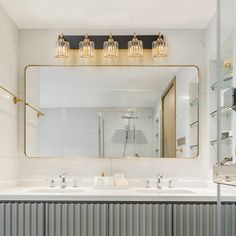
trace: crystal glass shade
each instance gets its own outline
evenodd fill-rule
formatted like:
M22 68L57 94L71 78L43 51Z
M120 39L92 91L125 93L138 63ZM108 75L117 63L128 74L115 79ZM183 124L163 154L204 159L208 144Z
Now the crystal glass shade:
M111 58L113 58L118 57L119 53L119 46L118 42L113 40L111 33L107 42L106 40L103 45L103 49L104 57Z
M153 57L167 57L168 55L168 46L165 38L164 35L163 35L159 33L157 37L157 40L152 43L152 53Z
M143 42L137 38L136 34L134 34L134 36L132 40L128 42L128 55L131 57L139 57L143 55Z
M79 43L79 51L80 57L85 58L90 58L94 56L95 50L95 46L94 42L89 40L87 33L85 36L85 39Z
M63 34L62 34L58 36L58 41L56 43L55 51L54 53L56 58L67 58L69 55L70 46L69 42L65 41Z

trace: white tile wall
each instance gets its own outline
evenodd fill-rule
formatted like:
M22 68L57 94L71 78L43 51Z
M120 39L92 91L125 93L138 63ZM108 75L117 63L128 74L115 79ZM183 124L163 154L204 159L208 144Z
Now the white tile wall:
M18 121L18 105L14 105L12 102L12 98L5 92L0 89L0 154L0 180L10 180L18 178L19 144L18 146L19 135L18 128L19 130ZM19 93L18 92L18 63L17 65L18 57L18 30L13 22L0 5L0 33L1 37L0 50L0 85L4 86L15 94Z
M102 53L99 51L94 59L89 60L90 64L140 64L153 65L157 64L196 65L200 68L200 101L201 105L200 110L200 137L201 141L200 146L200 154L197 159L187 160L155 160L151 159L137 160L107 160L72 158L56 159L44 158L40 159L36 158L32 159L24 157L23 152L23 125L22 127L23 118L21 114L21 147L20 174L21 178L38 178L43 176L54 175L63 170L65 170L69 175L88 176L93 176L105 170L106 173L121 171L125 173L128 177L142 178L148 176L155 176L157 172L163 172L168 176L172 176L194 178L205 178L208 174L208 158L205 153L205 95L206 97L205 86L205 30L161 30L167 36L170 47L170 53L167 59L153 60L150 50L146 52L143 58L136 60L127 60L127 52L120 52L120 59L112 61L103 59ZM19 85L23 94L23 73L26 66L32 64L51 65L55 64L60 65L76 65L87 64L89 61L80 59L77 51L72 51L69 59L58 60L53 57L53 47L58 34L62 32L65 34L80 34L79 30L60 30L20 30L20 63L19 68L21 84ZM99 34L103 34L107 32L95 30L87 33ZM151 29L142 30L144 34L149 34L155 32ZM131 33L127 31L122 31L123 34Z
M44 158L26 158L23 154L23 110L20 106L20 126L18 127L18 106L13 105L9 102L5 101L5 94L0 93L0 159L1 163L0 168L0 180L4 180L13 179L18 177L18 141L20 141L20 178L40 178L49 176L53 176L62 171L66 171L69 175L84 176L93 176L103 171L108 174L116 172L123 172L129 177L144 177L153 176L158 172L163 172L167 176L172 176L194 178L202 178L209 177L209 159L207 151L208 143L206 139L206 83L205 76L206 66L205 59L207 46L206 43L205 30L161 30L168 38L170 49L170 54L167 59L157 60L153 60L150 53L142 59L136 60L130 60L128 64L195 64L200 68L201 83L200 84L200 101L201 105L200 110L200 153L199 158L192 160L110 160L67 158L60 159ZM76 52L72 53L71 58L67 59L58 60L53 57L53 47L58 34L62 32L66 34L85 34L76 30L20 30L19 59L19 67L17 69L18 45L18 30L12 21L7 15L0 5L0 34L5 36L1 37L0 52L0 83L6 86L17 94L18 82L17 71L19 68L20 87L20 94L24 95L23 87L24 69L28 64L58 64L62 65L67 64L84 64L88 63L79 59ZM210 27L207 38L208 44L212 47L214 44L214 27ZM109 64L109 60L103 60L100 53L91 63L96 64L98 60L102 60L101 64ZM114 64L127 64L126 55L121 54L121 60L114 61ZM87 33L99 34L108 33L95 30ZM147 29L142 32L148 34L152 33L156 30ZM125 34L131 32L125 31L116 32ZM20 129L20 136L18 136L18 128ZM2 122L5 118L6 122Z

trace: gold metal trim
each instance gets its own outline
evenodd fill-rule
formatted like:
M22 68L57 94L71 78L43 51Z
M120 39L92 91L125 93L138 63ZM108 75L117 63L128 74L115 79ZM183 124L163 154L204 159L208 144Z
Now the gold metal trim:
M7 89L1 85L0 84L0 88L7 93L12 96L12 100L14 104L16 104L20 102L23 102L23 100L17 96Z
M159 65L149 64L121 64L123 65L117 64L107 64L109 65L104 64L84 65L79 65L75 64L71 65L47 64L28 64L24 69L24 97L26 101L26 73L28 68L33 67L97 67L149 67L165 67L169 68L176 67L183 67L181 68L191 67L195 68L197 70L199 83L198 84L198 90L199 92L200 76L200 70L198 66L193 64L185 64L181 65L177 64L165 65L157 64ZM27 153L27 149L26 128L26 104L25 102L24 111L24 155L29 158L67 158L69 157L51 157L29 156ZM198 144L198 149L197 154L195 157L175 158L157 158L155 159L162 160L190 160L188 161L195 160L199 155L200 144L199 141L199 128L201 123L199 119L199 108L198 110L198 120L199 120L198 127L198 138L197 136ZM150 159L152 160L155 158L151 157L139 157L141 158L133 157L127 157L124 159L131 160L137 160L142 159L146 160ZM90 157L87 157L71 156L69 158L75 158L86 159ZM118 159L114 157L108 157L110 158L105 158L108 159ZM200 107L200 100L198 106Z
M37 117L37 118L41 118L39 117L44 116L46 115L42 112L38 110L28 103L25 103L25 106L27 106L34 110L35 112L36 110L37 115L36 113Z

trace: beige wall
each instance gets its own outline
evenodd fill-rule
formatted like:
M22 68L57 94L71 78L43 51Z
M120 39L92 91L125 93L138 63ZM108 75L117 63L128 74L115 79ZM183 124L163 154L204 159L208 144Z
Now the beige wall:
M53 56L54 45L58 34L62 32L65 34L78 34L85 33L74 30L67 31L63 30L20 30L20 43L19 49L20 51L19 62L20 91L23 96L24 68L28 65L71 65L94 64L104 64L102 65L120 64L124 65L131 64L149 65L162 64L189 65L193 64L198 66L200 70L200 105L200 153L198 159L188 160L143 159L121 160L113 160L109 159L105 160L80 158L34 158L26 158L23 154L23 107L21 107L20 124L21 157L20 160L20 178L39 178L49 176L53 176L63 171L70 175L91 177L103 171L107 174L111 174L115 172L123 172L130 178L138 178L155 177L157 172L164 173L166 177L183 177L203 179L207 176L208 170L208 157L205 150L206 146L205 131L205 99L206 95L205 82L205 30L162 30L166 35L168 39L170 52L168 58L164 59L154 60L151 55L151 51L145 51L145 56L140 59L131 59L127 57L127 53L124 49L120 54L119 59L112 60L103 58L100 50L96 55L95 59L90 60L80 59L77 50L72 52L69 59L55 59ZM157 30L144 30L142 34L153 34ZM93 31L92 34L101 34L105 32ZM121 31L116 33L130 34L131 32Z

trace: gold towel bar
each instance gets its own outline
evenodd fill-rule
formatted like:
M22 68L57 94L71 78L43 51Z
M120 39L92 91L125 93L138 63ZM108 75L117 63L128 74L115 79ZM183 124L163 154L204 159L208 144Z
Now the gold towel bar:
M36 111L37 115L37 118L40 118L41 116L45 116L45 114L41 112L28 103L27 103L22 99L17 96L10 91L4 87L0 85L0 88L4 91L9 94L13 97L12 100L14 104L16 104L20 102L24 103L25 106L28 106L35 111Z

